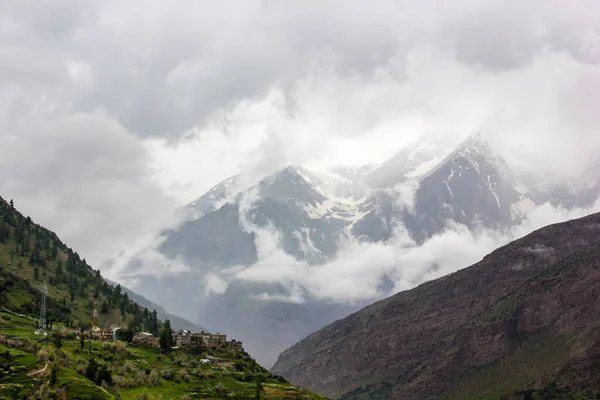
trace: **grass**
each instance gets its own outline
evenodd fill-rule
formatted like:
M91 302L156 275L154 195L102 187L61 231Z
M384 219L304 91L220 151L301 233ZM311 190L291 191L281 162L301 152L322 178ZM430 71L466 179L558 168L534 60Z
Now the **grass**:
M0 399L50 398L63 396L68 399L112 399L135 400L146 394L150 399L210 398L225 398L244 399L255 398L257 376L262 380L261 399L325 399L320 396L277 379L245 353L226 348L219 348L195 355L179 350L167 355L161 353L159 349L129 345L120 342L112 343L95 340L86 340L83 350L78 339L63 339L61 348L57 348L51 338L30 337L29 332L36 326L31 318L0 311L5 344L0 344L0 354L9 353L10 368L0 369ZM114 383L100 385L84 376L91 359L110 370ZM7 342L6 327L14 334L15 342ZM217 357L211 364L202 364L200 358ZM56 382L51 384L51 369L56 369ZM48 357L47 370L43 369L46 362L44 357ZM10 326L24 321L24 326ZM45 372L30 376L35 371Z

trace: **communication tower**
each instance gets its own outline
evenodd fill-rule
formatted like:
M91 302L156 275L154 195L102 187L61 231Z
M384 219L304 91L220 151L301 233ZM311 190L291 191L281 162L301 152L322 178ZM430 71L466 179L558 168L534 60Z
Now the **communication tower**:
M47 322L46 309L47 289L47 285L48 284L44 283L44 287L42 293L42 300L40 312L40 316L37 331L36 329L35 334L40 335L46 335L46 326Z

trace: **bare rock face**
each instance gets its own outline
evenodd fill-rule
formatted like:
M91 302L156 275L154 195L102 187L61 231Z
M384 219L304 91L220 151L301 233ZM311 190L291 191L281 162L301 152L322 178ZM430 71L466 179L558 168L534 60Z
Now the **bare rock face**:
M346 394L368 393L370 398L424 399L443 398L460 399L501 396L520 390L540 387L552 377L559 384L574 390L599 389L600 321L600 213L583 218L546 227L498 249L473 266L375 303L314 333L281 354L272 371L295 383L332 397L342 397Z

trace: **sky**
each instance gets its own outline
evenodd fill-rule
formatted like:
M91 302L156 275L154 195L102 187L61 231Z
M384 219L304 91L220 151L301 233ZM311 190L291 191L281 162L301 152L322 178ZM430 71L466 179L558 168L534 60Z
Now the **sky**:
M483 130L512 165L551 170L560 175L577 175L600 147L600 112L600 6L595 0L530 0L460 0L450 3L440 0L362 1L144 1L54 1L0 0L0 197L13 200L19 209L56 233L96 267L129 244L171 221L171 210L196 198L221 180L241 172L266 173L289 163L321 168L339 164L357 165L383 161L420 134L431 133L459 138Z

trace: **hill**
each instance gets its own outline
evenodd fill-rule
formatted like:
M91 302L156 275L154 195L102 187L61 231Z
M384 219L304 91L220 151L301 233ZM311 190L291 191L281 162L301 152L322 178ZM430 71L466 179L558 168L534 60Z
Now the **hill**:
M150 311L156 311L159 320L169 320L173 329L178 330L201 331L210 332L207 328L203 327L177 315L168 312L161 306L153 302L142 295L138 294L124 286L121 286L123 292L128 294L129 298L141 306L146 308ZM107 279L105 280L115 288L118 284Z
M182 349L171 348L171 324L159 320L156 312L139 305L119 286L112 286L54 234L18 212L13 205L0 198L0 399L184 399L201 398L324 399L322 397L290 384L261 366L245 351L223 344ZM44 282L48 285L47 308L48 318L47 335L35 335ZM102 341L90 328L93 324L101 327L122 326L118 336L123 340ZM133 334L144 331L160 335L160 343L146 334L137 333L144 341L133 340ZM98 310L97 319L92 315L95 306Z
M93 324L103 328L114 325L125 326L135 330L143 330L157 334L159 327L159 320L156 313L149 310L132 301L119 285L112 287L101 275L99 270L94 270L80 256L61 241L56 234L36 224L28 217L23 216L13 205L0 198L0 304L3 309L34 316L39 313L41 298L41 289L46 282L48 286L47 312L48 316L48 329L56 321L68 327L86 327ZM97 311L97 317L94 321L94 307Z
M429 399L570 398L596 398L600 391L600 315L596 312L600 307L600 213L543 228L498 249L473 266L375 303L314 333L282 353L272 371L295 383L327 395L346 399L409 398Z

